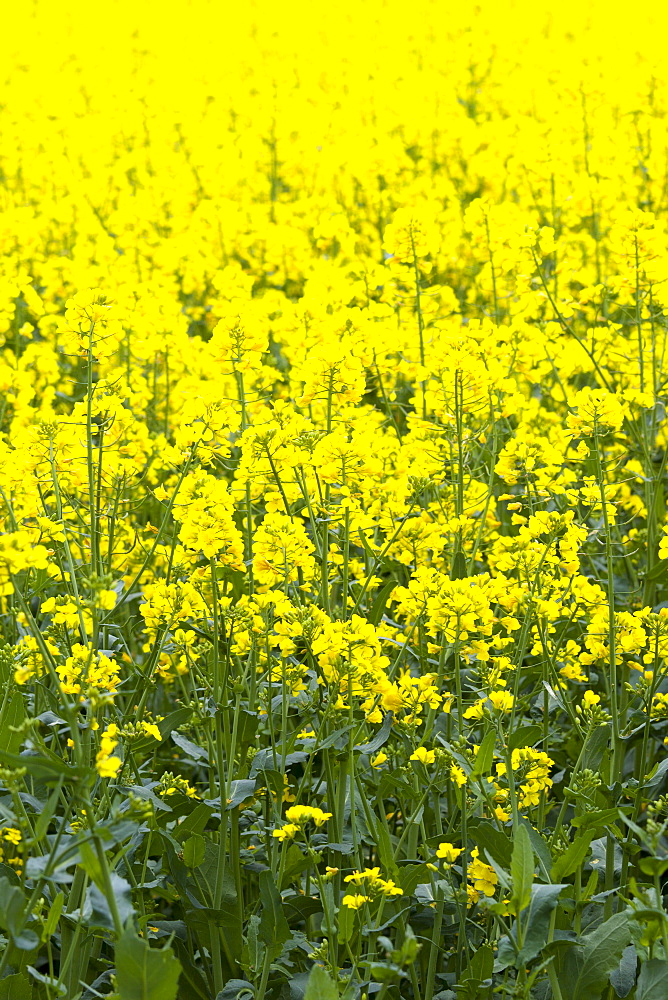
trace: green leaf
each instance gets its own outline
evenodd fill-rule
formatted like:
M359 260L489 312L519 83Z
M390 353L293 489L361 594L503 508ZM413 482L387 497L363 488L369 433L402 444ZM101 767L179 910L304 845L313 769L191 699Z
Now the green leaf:
M649 775L646 775L643 789L648 792L653 792L657 790L662 783L668 770L668 758L665 758L653 767Z
M492 767L496 737L494 730L490 730L486 735L481 743L475 758L474 766L471 772L471 779L474 780L487 774Z
M580 867L589 851L589 847L595 831L591 830L577 836L564 853L559 856L553 865L551 871L551 878L556 882L571 875Z
M573 989L573 1000L600 1000L601 993L608 983L610 973L618 966L623 950L629 943L631 937L627 913L622 912L612 916L584 938L581 953L582 964Z
M24 928L30 916L25 914L27 902L21 889L14 885L6 877L0 877L0 926L8 932L13 943L19 950L30 951L38 946L39 940L34 931Z
M394 852L392 846L390 834L388 830L384 824L379 821L376 824L375 837L381 862L384 868L395 882L401 885L401 878L399 870L394 859Z
M603 755L609 743L611 730L611 726L608 723L597 727L589 733L585 741L582 756L582 768L598 771L602 760Z
M411 896L414 892L418 884L431 884L432 874L431 870L426 863L421 863L416 865L402 865L399 869L399 886L402 888L404 896Z
M151 948L148 941L138 937L134 930L129 926L119 940L115 950L116 970L116 983L120 1000L177 1000L178 982L181 966L170 948L166 947L159 949Z
M207 750L190 741L180 733L174 731L171 734L171 740L183 751L190 757L196 760L201 760L208 763L209 759Z
M20 726L26 716L23 698L18 690L15 690L5 703L0 714L0 749L12 753L18 753L25 737L23 733L11 730Z
M52 937L55 932L64 907L65 896L63 892L59 891L53 900L44 924L43 935L43 940L47 940Z
M279 887L279 890L286 889L294 879L298 875L312 865L311 857L305 855L297 844L293 843L288 847L283 869L282 883ZM285 844L282 850L286 850Z
M290 929L283 908L281 896L274 882L272 873L268 868L259 873L259 889L262 908L258 933L258 937L265 945L279 954L283 944L290 936Z
M381 620L389 597L393 590L398 584L398 580L392 579L385 584L377 596L367 616L369 621L374 625L377 626Z
M466 578L468 572L467 561L464 553L459 548L454 556L450 576L451 580L457 580Z
M254 796L257 782L255 778L251 779L239 779L232 781L230 789L230 797L226 802L225 810L230 810L235 808Z
M525 934L522 948L517 959L517 968L523 967L539 955L547 940L551 915L556 906L560 892L566 887L563 883L554 885L532 885L531 899L526 919Z
M626 998L635 985L638 960L635 946L631 944L624 949L619 965L610 975L610 981L618 998ZM664 981L660 996L663 997L668 996L668 982ZM668 967L668 963L662 963Z
M28 773L37 778L54 779L60 776L68 777L72 780L83 777L79 769L71 766L55 756L49 757L31 753L26 753L19 755L0 748L0 762L14 769L24 768Z
M14 974L6 977L0 980L0 1000L32 1000L33 994L32 984L22 974Z
M384 745L389 737L392 728L394 716L392 712L387 712L384 717L381 728L374 738L370 741L364 744L358 745L353 748L356 751L369 754L374 753Z
M251 983L245 980L233 979L227 982L222 990L217 995L216 1000L236 1000L241 994L251 996L255 993L254 988Z
M531 897L535 866L533 849L528 831L522 824L516 831L512 851L510 868L512 883L512 898L519 910L524 909L528 904Z
M341 944L347 943L352 936L354 930L356 915L356 911L348 906L342 905L339 910L338 917L338 939Z
M205 857L205 840L200 834L194 834L185 841L182 849L183 859L186 866L190 869L198 868L202 863Z
M492 975L494 964L494 950L488 945L481 945L472 956L468 966L461 975L460 982L464 982L471 979L483 982L489 979Z
M325 969L318 965L314 965L309 977L304 995L304 1000L338 1000L339 996L338 988Z
M104 886L102 870L97 854L88 842L82 841L79 846L80 864L90 879L99 887Z
M650 959L642 964L635 994L636 1000L665 1000L668 995L668 960Z
M175 828L174 835L175 839L180 843L184 843L188 837L197 834L201 834L204 830L213 812L211 807L202 802L198 804L186 818Z
M512 845L508 837L486 820L471 822L469 828L471 833L479 847L483 848L489 857L506 870L510 867Z
M94 884L87 889L87 897L92 907L92 912L90 920L92 925L114 929L114 922L106 894ZM116 873L112 872L110 876L111 886L121 921L124 926L134 913L131 898L131 889L130 884Z
M511 752L516 749L531 746L543 738L543 731L541 727L537 725L527 725L515 730L510 736L508 742L508 747Z
M598 810L582 814L582 815L575 817L571 820L571 825L583 831L591 828L594 832L599 829L604 829L612 822L619 819L619 809L610 808L612 809Z
M63 783L63 779L61 778L49 797L42 810L39 814L35 826L35 839L37 842L41 841L48 829L50 823L55 813L59 803Z
M548 843L541 833L532 826L528 819L520 816L520 822L526 829L528 833L534 853L537 857L543 875L546 880L550 881L550 871L552 863L552 857Z

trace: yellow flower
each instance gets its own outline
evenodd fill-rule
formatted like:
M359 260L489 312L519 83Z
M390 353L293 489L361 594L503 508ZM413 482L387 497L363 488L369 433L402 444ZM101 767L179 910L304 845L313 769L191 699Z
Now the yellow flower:
M452 765L450 768L450 775L452 779L457 785L459 787L466 785L467 781L466 775L462 768L457 765Z
M371 766L375 768L379 767L388 760L388 755L381 751L374 757L370 761Z
M289 823L284 825L280 828L276 829L272 832L272 836L282 841L289 839L293 839L300 830L300 827L295 824Z
M475 847L471 853L472 859L467 869L467 877L472 884L475 891L490 897L494 895L495 890L499 880L494 869L490 866L480 861L478 855L478 849Z
M489 693L489 700L495 710L504 713L511 711L514 703L514 697L509 691L500 690Z
M351 909L359 909L366 903L371 901L371 897L362 894L358 895L354 895L348 894L343 897L342 902L343 905Z
M442 859L449 865L454 864L464 849L456 848L450 843L444 842L439 844L436 854L437 857Z
M426 765L435 763L436 753L434 750L429 750L424 747L418 747L410 757L410 761L418 761Z
M146 734L151 736L158 741L162 741L162 736L159 729L155 724L144 721L142 721L141 726L143 730Z

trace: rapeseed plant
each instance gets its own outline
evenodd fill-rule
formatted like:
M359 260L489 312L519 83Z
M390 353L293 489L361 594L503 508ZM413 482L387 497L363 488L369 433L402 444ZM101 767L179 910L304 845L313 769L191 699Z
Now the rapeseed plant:
M254 0L235 9L195 0L176 10L115 0L104 10L41 0L7 10L0 50L0 552L0 996L20 1000L215 1000L299 998L598 1000L668 997L667 825L668 657L667 388L668 300L666 12L652 4L619 22L599 0L548 7L516 0L467 6L423 0L409 13L394 0L311 10Z

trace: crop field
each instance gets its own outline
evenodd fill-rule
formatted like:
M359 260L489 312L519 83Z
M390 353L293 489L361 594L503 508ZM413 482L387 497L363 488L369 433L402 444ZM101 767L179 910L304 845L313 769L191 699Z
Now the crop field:
M602 0L540 0L297 2L27 0L4 7L0 32L0 1000L668 1000L668 68L668 13L658 1L619 11Z

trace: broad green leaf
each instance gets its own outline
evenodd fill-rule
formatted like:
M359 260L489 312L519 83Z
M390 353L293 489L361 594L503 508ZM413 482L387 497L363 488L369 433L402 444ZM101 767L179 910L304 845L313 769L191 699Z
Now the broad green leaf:
M114 923L106 893L94 883L87 889L87 897L92 907L91 920L91 925L114 929ZM131 898L131 888L128 882L113 871L110 876L111 886L121 922L124 926L134 913Z
M389 832L382 822L377 822L375 834L376 838L379 856L383 867L394 881L401 885L401 878L399 870L394 859L394 853Z
M479 747L471 774L471 779L474 780L487 774L490 770L492 766L496 737L494 730L490 730L486 735Z
M25 707L22 695L15 689L3 706L0 715L0 748L10 753L18 753L26 734L12 730L19 727L26 717Z
M397 585L398 581L392 578L384 585L378 594L367 616L368 620L373 624L377 626L380 622L384 613L389 596Z
M602 760L603 755L609 743L611 727L608 723L597 727L590 732L586 739L583 750L582 759L582 767L594 771L598 771Z
M275 950L279 953L283 944L290 936L290 929L283 908L281 896L275 884L270 870L266 869L259 874L259 889L262 906L258 935L261 941L269 948Z
M61 776L70 778L72 780L83 778L80 769L73 767L57 757L46 756L30 753L26 753L19 755L0 748L0 762L14 769L24 768L29 774L37 778L53 780Z
M187 838L193 835L202 833L206 826L213 812L213 808L202 802L197 805L192 811L175 829L174 836L177 841L183 844Z
M222 990L217 995L216 1000L235 1000L242 995L250 997L254 994L254 989L251 983L245 980L233 979L227 982Z
M79 846L80 864L90 879L99 887L103 885L103 878L102 871L97 854L88 842L82 841Z
M31 982L19 973L0 979L0 1000L32 1000L33 994L33 990Z
M50 823L54 816L60 800L61 791L64 779L61 778L49 797L38 816L35 825L35 839L37 842L41 841L48 829Z
M484 849L489 857L502 867L508 869L510 865L512 846L509 838L486 820L471 822L469 826L470 832L478 846Z
M630 933L628 917L625 911L612 916L584 938L581 953L582 962L573 991L573 1000L600 1000L601 993L608 983L610 973L618 966L623 951L630 941Z
M475 951L470 960L469 964L460 977L461 982L468 980L475 980L483 982L492 976L494 964L494 950L488 945L483 945Z
M356 911L348 906L343 905L339 908L338 919L338 940L342 945L349 941L353 933L355 927Z
M402 865L399 869L399 880L398 884L402 888L404 896L411 896L414 892L418 884L430 884L432 879L432 872L426 863L414 865Z
M205 748L201 747L189 740L181 734L175 731L171 733L171 740L190 757L196 760L200 760L209 763L208 752Z
M512 850L510 870L511 874L513 899L518 909L522 910L527 906L531 897L535 866L533 849L527 828L522 825L516 831Z
M467 576L468 570L467 561L465 555L461 550L457 550L453 559L450 577L453 580L463 579Z
M610 809L600 810L584 813L579 816L574 817L571 821L571 825L583 831L590 828L594 831L605 828L619 818L619 810L614 808Z
M668 770L668 758L665 758L655 765L645 779L643 787L644 791L652 793L658 789L662 783Z
M0 926L7 931L14 945L19 949L25 951L31 951L39 945L39 939L35 933L25 927L31 915L25 913L27 902L21 889L13 884L6 877L0 877Z
M287 854L283 868L283 872L282 883L278 890L282 890L288 887L293 879L312 864L310 857L306 856L297 844L293 843L288 847L283 846L283 850L287 850Z
M650 959L642 964L636 987L636 1000L666 1000L668 996L668 960Z
M43 940L47 941L55 932L64 907L65 898L63 892L59 891L53 900L43 928Z
M595 831L591 830L576 837L563 854L559 856L553 865L551 871L551 877L555 882L572 874L581 866L586 856L589 851L589 847Z
M241 954L241 963L244 969L259 974L264 962L265 948L264 944L260 940L258 934L260 919L256 914L252 914L249 918L246 935Z
M543 729L537 725L527 725L514 730L511 734L508 740L508 747L511 752L516 749L531 746L541 740L543 736Z
M309 977L304 995L304 1000L338 1000L339 996L338 988L331 978L326 970L322 966L314 965Z
M202 863L205 857L205 840L200 834L194 834L185 841L182 848L183 860L186 866L190 869L198 868Z
M552 862L552 857L548 843L541 833L538 832L525 817L520 817L520 822L526 829L529 835L532 847L537 858L544 878L549 881Z
M560 892L566 887L563 883L554 885L536 885L532 886L531 898L527 914L522 916L525 932L522 948L518 957L517 967L521 968L537 957L547 941L551 914L556 906Z
M225 809L230 810L239 806L244 802L253 797L256 789L256 779L238 779L231 782L230 792L230 796L226 801Z
M380 730L372 740L364 744L358 745L354 747L356 751L369 754L377 751L387 742L392 728L394 717L393 712L387 712L384 717L382 725Z
M117 988L120 1000L176 1000L178 991L178 982L181 966L170 948L151 948L148 941L139 937L129 925L117 943L115 952Z
M638 959L635 946L631 944L624 949L619 965L610 975L610 981L618 998L624 998L629 995L635 984ZM661 997L668 997L668 981L664 981ZM668 963L660 963L668 966Z

